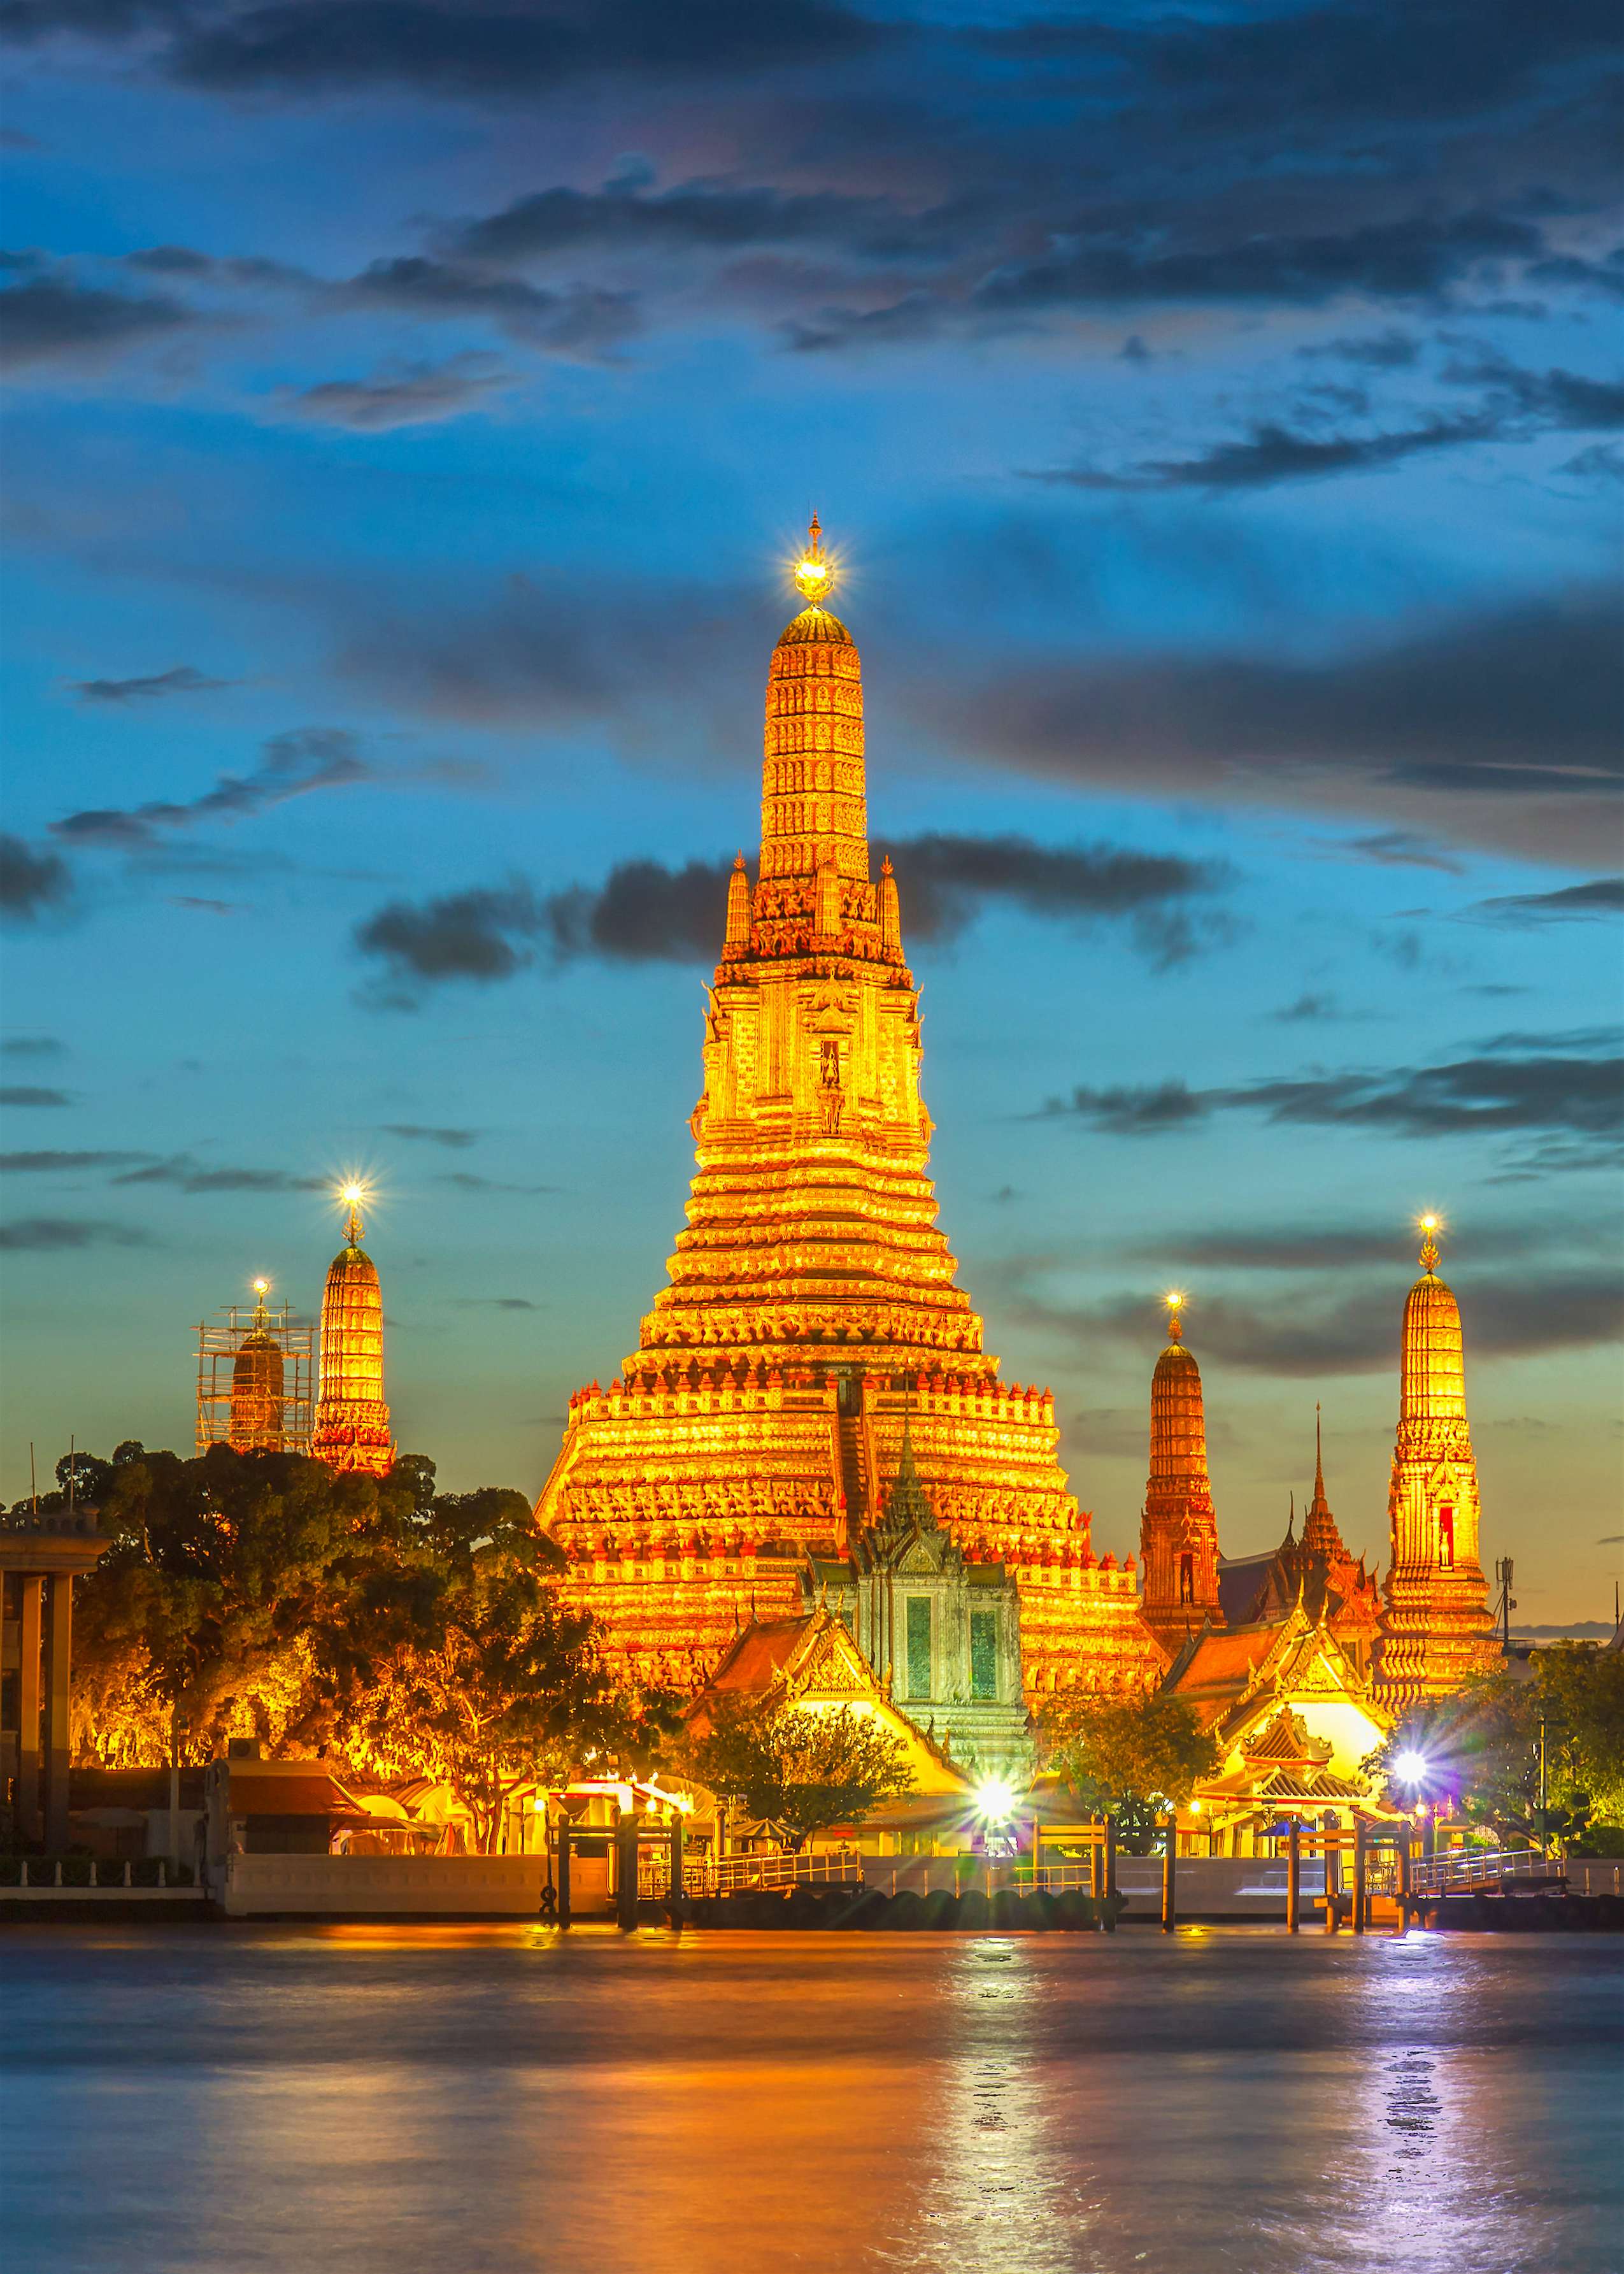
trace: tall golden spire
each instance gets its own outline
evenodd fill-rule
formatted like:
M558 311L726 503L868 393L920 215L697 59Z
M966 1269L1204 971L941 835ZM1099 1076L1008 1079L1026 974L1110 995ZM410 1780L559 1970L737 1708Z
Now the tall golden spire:
M721 952L704 1013L703 1088L689 1122L696 1161L682 1230L620 1379L579 1390L537 1517L568 1557L568 1598L594 1611L635 1679L681 1685L702 1678L748 1603L779 1617L797 1609L806 1554L838 1555L892 1491L914 1488L900 1464L905 1414L914 1475L952 1545L970 1559L1013 1570L1022 1594L1019 1643L1028 1698L1074 1683L1127 1690L1154 1675L1159 1655L1137 1619L1137 1574L1091 1552L1087 1522L1060 1467L1052 1397L1003 1383L942 1229L928 1160L933 1125L921 1093L921 1003L902 947L906 879L868 865L861 668L850 633L827 606L835 578L816 521L793 575L807 606L781 631L771 657L764 711L761 862L755 883L736 865L717 914Z
M1494 1661L1486 1586L1479 1560L1479 1503L1477 1478L1466 1414L1463 1337L1458 1304L1451 1289L1437 1276L1439 1218L1431 1213L1420 1218L1422 1273L1407 1295L1402 1323L1400 1406L1389 1492L1390 1567L1384 1587L1385 1604L1377 1648L1378 1680L1385 1694L1397 1704L1455 1688Z
M1154 1367L1151 1388L1149 1470L1141 1523L1142 1618L1159 1640L1170 1648L1209 1617L1215 1625L1223 1623L1217 1587L1217 1532L1207 1456L1202 1387L1197 1360L1183 1342L1182 1311L1187 1299L1181 1291L1167 1295L1169 1340Z
M845 625L822 605L832 590L836 571L823 552L821 528L814 516L806 551L793 570L794 580L808 605L784 629L772 655L766 693L763 749L761 880L815 877L827 866L841 879L868 881L863 712L860 656Z
M384 1390L382 1302L378 1270L360 1246L365 1187L349 1183L336 1195L345 1210L345 1244L328 1269L322 1304L319 1391L312 1446L312 1456L337 1471L385 1476L394 1465L395 1450Z

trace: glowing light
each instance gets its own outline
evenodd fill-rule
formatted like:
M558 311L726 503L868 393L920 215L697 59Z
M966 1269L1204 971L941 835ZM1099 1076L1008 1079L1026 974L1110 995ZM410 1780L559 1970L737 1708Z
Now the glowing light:
M358 1205L366 1198L366 1189L363 1185L350 1182L340 1188L339 1198L346 1204L351 1206Z
M268 1290L270 1284L267 1278L257 1277L252 1283L254 1291L259 1294L262 1295Z
M1427 1776L1430 1766L1425 1756L1418 1751L1411 1749L1400 1753L1394 1765L1395 1773L1400 1781L1414 1785L1421 1784Z
M1017 1803L1017 1794L1012 1785L1006 1779L992 1778L983 1781L975 1788L974 1800L978 1813L989 1823L1005 1821L1014 1813Z
M1440 1219L1434 1213L1425 1213L1418 1219L1419 1228L1428 1231L1436 1231L1440 1226Z
M1201 1814L1203 1804L1198 1800L1192 1800L1190 1803L1190 1813L1197 1815Z
M833 585L835 574L834 564L823 555L820 524L815 514L809 526L806 549L792 570L793 580L808 604L816 604L827 596Z

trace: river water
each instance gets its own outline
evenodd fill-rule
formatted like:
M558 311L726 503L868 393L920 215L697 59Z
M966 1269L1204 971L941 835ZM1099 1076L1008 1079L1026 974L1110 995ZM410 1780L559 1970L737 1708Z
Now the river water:
M508 1928L214 1926L131 1929L13 1927L0 1936L0 2120L4 2124L0 2261L7 2274L710 2274L710 2270L951 2270L959 2274L1620 2274L1624 2254L1624 1938L1286 1938L1264 1929L994 1937L558 1933Z

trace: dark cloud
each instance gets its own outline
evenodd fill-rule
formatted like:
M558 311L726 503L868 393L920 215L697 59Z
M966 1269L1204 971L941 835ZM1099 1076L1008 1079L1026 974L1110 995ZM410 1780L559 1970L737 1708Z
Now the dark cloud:
M719 952L731 860L669 867L650 859L618 863L599 888L576 885L541 897L521 877L417 903L392 901L356 929L356 946L385 967L383 1004L402 1008L422 984L450 979L504 980L541 959L556 967L588 957L624 962L712 960ZM1195 924L1187 904L1229 881L1223 866L1110 847L1051 848L1019 837L969 838L935 833L892 842L906 930L914 940L940 943L960 933L989 900L1000 900L1041 917L1078 922L1124 921L1136 945L1160 968L1180 960L1194 947Z
M192 1194L234 1192L260 1193L328 1192L330 1180L321 1177L298 1176L284 1170L226 1166L210 1166L184 1153L128 1171L112 1179L115 1186L165 1185Z
M1342 848L1353 852L1365 860L1380 866L1418 867L1452 875L1462 872L1464 862L1413 832L1390 829L1348 840Z
M387 1133L408 1140L431 1142L445 1148L459 1149L468 1148L477 1141L480 1133L477 1130L410 1124L384 1125Z
M1294 1226L1270 1225L1194 1232L1181 1238L1158 1238L1132 1250L1136 1260L1178 1270L1233 1269L1312 1275L1369 1267L1391 1275L1405 1269L1417 1249L1406 1231L1387 1227L1331 1228L1310 1222ZM1498 1259L1544 1252L1549 1246L1549 1234L1530 1226L1499 1225L1472 1231L1463 1242L1473 1260ZM1198 1318L1205 1306L1198 1300L1192 1317Z
M1397 1364L1402 1294L1396 1269L1394 1287L1340 1282L1332 1275L1321 1293L1295 1284L1267 1300L1214 1294L1191 1307L1185 1338L1202 1363L1211 1406L1217 1372L1223 1367L1294 1379L1391 1371ZM1600 1271L1560 1270L1487 1276L1463 1266L1451 1279L1462 1303L1469 1362L1612 1344L1624 1330L1624 1301L1614 1275ZM1161 1330L1153 1305L1132 1297L1074 1308L1019 1297L1014 1306L1024 1321L1090 1352L1137 1338L1148 1351Z
M1275 1125L1378 1129L1405 1137L1552 1132L1616 1143L1624 1126L1624 1059L1545 1054L1516 1058L1489 1053L1433 1066L1265 1080L1237 1087L1193 1090L1180 1081L1141 1088L1078 1088L1068 1101L1052 1101L1049 1112L1075 1114L1109 1134L1157 1135L1203 1123L1217 1113L1256 1111Z
M1415 335L1390 327L1380 334L1339 337L1299 347L1296 353L1302 358L1333 358L1372 369L1387 370L1414 365L1420 358L1420 342Z
M246 10L208 8L186 11L162 60L170 76L193 86L226 93L261 88L290 92L405 84L437 96L515 97L552 92L589 77L647 75L659 81L853 56L876 44L883 34L862 18L825 0L787 0L764 10L750 0L693 0L675 10L657 1L511 0L497 7L469 0L273 0Z
M875 848L891 853L896 865L905 931L912 940L934 942L953 937L966 929L987 900L1002 900L1037 917L1086 923L1098 920L1127 920L1139 949L1162 968L1193 953L1197 936L1188 903L1231 881L1223 864L1132 851L1108 845L1051 848L1019 836L969 837L932 832Z
M1068 781L1129 784L1136 794L1338 805L1395 817L1446 811L1451 837L1591 858L1595 843L1617 829L1613 811L1624 773L1617 723L1624 709L1624 614L1617 592L1604 589L1425 628L1395 644L1315 660L1173 652L1084 664L1068 657L1034 658L978 684L921 679L911 693L921 722L983 759Z
M0 917L23 922L34 921L47 910L67 901L71 888L71 876L65 862L55 853L34 851L24 840L8 832L0 832Z
M627 293L576 287L556 293L527 282L416 255L380 260L343 286L334 288L338 297L351 305L390 308L446 319L477 319L492 322L515 340L565 355L598 356L617 347L636 326L635 305Z
M103 678L71 682L73 689L85 703L120 704L163 697L173 695L221 690L236 683L229 681L209 677L190 666L180 666L161 674L117 680Z
M328 380L281 398L283 414L304 423L335 426L362 433L388 433L402 427L441 423L478 408L507 382L508 375L498 370L469 367L466 360L438 366L418 365L395 374L382 374L365 380Z
M1465 913L1515 928L1564 921L1591 920L1624 913L1624 877L1605 877L1543 893L1506 896L1478 902Z
M492 1307L509 1312L536 1312L541 1307L536 1303L526 1299L507 1297L500 1298L459 1299L454 1306L461 1308Z
M53 1058L66 1055L66 1045L56 1037L45 1035L17 1035L0 1041L0 1053L7 1056L37 1058Z
M171 332L192 320L190 312L170 297L122 294L79 283L65 277L35 276L0 292L0 365L16 368L34 363L98 362L146 339Z
M518 1184L494 1179L468 1171L439 1172L432 1180L437 1184L447 1185L469 1193L500 1193L511 1194L535 1195L556 1193L560 1188L543 1184Z
M126 1166L149 1157L139 1152L102 1150L69 1151L53 1150L0 1152L0 1173L50 1173Z
M29 1085L0 1085L0 1106L21 1108L66 1108L74 1102L70 1095L61 1089Z
M652 194L620 181L598 192L556 186L516 200L500 211L463 225L452 240L458 253L478 262L505 265L590 252L673 251L692 247L727 252L759 246L818 243L884 260L936 254L959 218L951 208L912 215L894 198L823 192L811 193L695 180Z
M1330 1022L1341 1020L1347 1015L1341 1010L1336 996L1327 991L1304 991L1290 1003L1268 1015L1274 1023L1288 1024Z
M105 1220L34 1216L0 1226L0 1250L48 1252L81 1249L96 1246L150 1246L156 1244L151 1234L137 1228Z
M1598 478L1612 482L1624 482L1624 449L1615 445L1594 444L1581 451L1557 469L1558 472L1581 478Z
M134 809L102 809L80 811L51 825L53 833L74 846L138 851L152 846L166 832L211 821L232 822L316 790L344 786L369 778L370 770L359 757L357 738L346 729L307 727L277 734L264 743L260 764L246 777L222 776L211 791L188 802L152 802Z

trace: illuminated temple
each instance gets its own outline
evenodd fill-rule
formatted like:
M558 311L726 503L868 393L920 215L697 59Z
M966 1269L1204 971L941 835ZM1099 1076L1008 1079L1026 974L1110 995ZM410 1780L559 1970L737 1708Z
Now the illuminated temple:
M382 1297L377 1268L362 1248L361 1188L347 1186L341 1195L346 1208L345 1243L329 1267L324 1290L321 1315L320 1379L311 1448L312 1455L334 1470L386 1477L394 1465L395 1451L384 1388Z
M848 629L825 606L834 577L815 521L796 580L808 604L784 629L771 656L766 694L760 862L753 884L741 855L718 915L722 947L705 1014L703 1089L690 1122L698 1164L668 1274L618 1379L575 1394L563 1444L536 1512L567 1558L566 1593L597 1614L628 1679L696 1689L746 1623L801 1616L815 1565L872 1566L887 1553L884 1518L910 1429L909 1494L921 1494L944 1546L1018 1603L1019 1680L1028 1704L1072 1682L1112 1690L1153 1681L1166 1661L1139 1618L1137 1571L1093 1552L1089 1525L1059 1465L1050 1392L1003 1382L942 1231L927 1163L932 1125L921 1093L920 997L904 956L900 889L888 861L875 878L868 844L861 666Z

